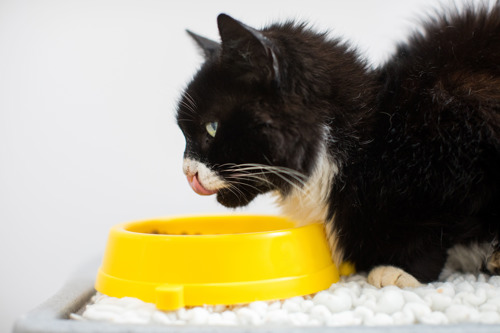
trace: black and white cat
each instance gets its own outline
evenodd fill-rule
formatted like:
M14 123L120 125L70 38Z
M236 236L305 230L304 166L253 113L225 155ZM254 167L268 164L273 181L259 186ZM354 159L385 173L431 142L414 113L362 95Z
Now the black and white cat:
M203 50L206 61L184 92L178 106L177 121L186 138L184 171L193 190L202 195L216 194L218 202L228 207L245 206L261 193L274 192L284 212L301 223L323 222L329 235L333 258L336 262L349 261L354 263L358 271L370 271L369 280L374 285L413 286L439 278L449 254L461 254L475 247L482 258L481 264L458 260L455 264L469 270L486 269L494 273L499 268L500 197L500 7L498 3L490 8L474 8L429 20L422 32L414 35L385 65L373 70L348 45L308 29L306 25L289 22L256 30L224 14L217 17L221 43L190 33Z

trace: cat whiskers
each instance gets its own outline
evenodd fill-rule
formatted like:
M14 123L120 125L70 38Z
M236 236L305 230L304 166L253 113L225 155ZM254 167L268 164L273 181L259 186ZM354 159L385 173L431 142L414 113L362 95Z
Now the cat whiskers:
M189 104L183 100L181 100L179 104L183 106L187 112L188 115L194 118L195 115L197 114L195 109L194 109L192 105Z
M265 176L265 174L263 177L255 174L247 173L239 173L235 174L232 174L225 177L229 180L231 184L237 184L255 189L258 191L259 189L255 186L252 185L247 182L244 181L246 180L256 180L260 182L262 182L268 185L272 185L272 182L268 180ZM242 181L237 181L240 180Z
M192 119L186 118L178 119L181 121L193 121L197 117L198 113L197 111L198 107L192 96L188 93L186 92L183 99L178 103L183 106L186 111L186 115L190 117Z
M245 182L242 182L234 180L235 177L229 177L227 178L232 178L227 189L229 190L233 189L239 192L242 196L244 195L243 191L236 186L236 185L240 185L243 187L249 187L257 190L258 192L258 188ZM233 190L232 192L236 194Z
M244 195L243 191L233 184L228 184L227 188L226 186L225 188L232 193L237 197L239 198L244 197Z
M187 92L185 92L185 96L187 100L193 108L193 109L197 109L198 107L193 97Z
M273 186L272 182L268 178L269 175L275 175L296 189L304 193L304 187L306 184L306 176L299 172L290 168L251 163L237 164L228 163L219 167L226 167L225 170L231 173L227 178L244 180L244 179L261 181L268 185ZM245 183L243 183L248 186L252 186Z

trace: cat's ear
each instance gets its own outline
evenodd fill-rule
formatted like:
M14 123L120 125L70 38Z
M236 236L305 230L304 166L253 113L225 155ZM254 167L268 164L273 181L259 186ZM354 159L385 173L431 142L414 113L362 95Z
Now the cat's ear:
M220 14L217 19L218 27L222 42L222 49L221 54L223 62L233 65L236 73L246 77L260 81L273 82L279 85L279 68L278 59L276 53L277 49L273 42L266 37L260 32L240 22L225 14Z
M209 60L214 60L218 58L219 56L221 51L221 47L219 43L194 33L189 30L185 30L189 34L202 50L206 59Z

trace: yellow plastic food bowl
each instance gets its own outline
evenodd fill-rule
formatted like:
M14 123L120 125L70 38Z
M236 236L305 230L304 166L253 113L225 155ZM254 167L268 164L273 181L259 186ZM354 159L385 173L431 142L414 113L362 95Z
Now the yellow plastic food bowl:
M98 273L95 286L98 291L112 297L133 297L155 304L160 310L173 310L186 306L247 303L259 300L273 300L310 294L329 288L331 284L339 280L339 273L332 261L322 225L316 224L299 227L286 218L275 216L228 216L220 216L167 218L120 224L111 229L104 258Z

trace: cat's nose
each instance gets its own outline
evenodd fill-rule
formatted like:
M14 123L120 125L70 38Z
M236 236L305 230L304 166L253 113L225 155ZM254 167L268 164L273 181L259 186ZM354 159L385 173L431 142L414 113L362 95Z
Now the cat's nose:
M190 173L187 173L186 175L189 184L193 190L195 192L200 195L211 195L216 193L218 191L214 190L210 190L205 188L200 181L198 175L198 173L194 174Z

